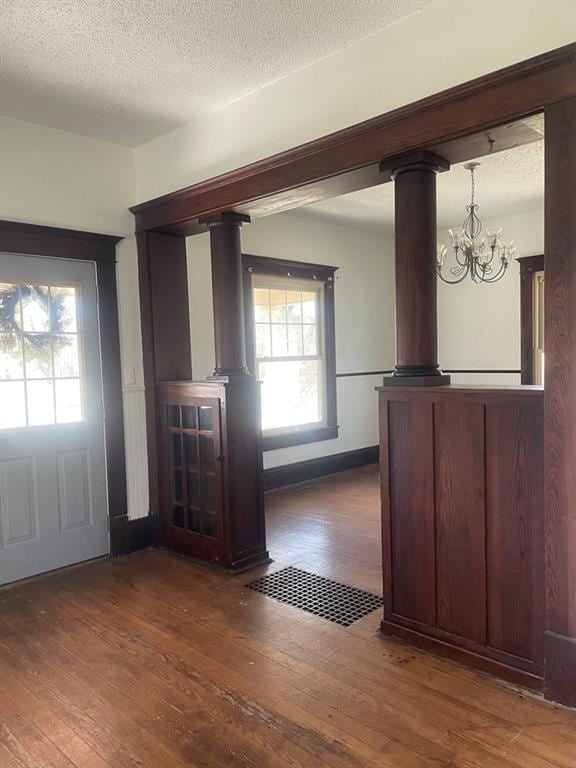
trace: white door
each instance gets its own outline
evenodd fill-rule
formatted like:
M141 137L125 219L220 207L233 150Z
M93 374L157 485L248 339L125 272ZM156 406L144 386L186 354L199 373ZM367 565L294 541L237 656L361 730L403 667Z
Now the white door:
M5 583L109 553L107 498L101 370L95 263L8 254L0 254L0 585Z

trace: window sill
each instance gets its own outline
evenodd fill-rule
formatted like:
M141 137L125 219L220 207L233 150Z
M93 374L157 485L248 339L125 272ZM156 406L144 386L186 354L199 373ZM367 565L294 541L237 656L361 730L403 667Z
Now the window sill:
M263 451L269 451L294 446L334 439L338 437L339 426L323 426L290 432L273 434L263 434L262 439L262 445Z

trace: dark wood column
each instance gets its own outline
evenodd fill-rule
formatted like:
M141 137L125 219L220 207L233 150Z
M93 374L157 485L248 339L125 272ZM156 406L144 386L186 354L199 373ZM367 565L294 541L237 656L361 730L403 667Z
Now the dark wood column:
M545 382L545 531L544 536L546 613L545 620L545 694L547 698L576 708L576 277L576 98L545 108L545 337L546 359Z
M243 295L242 257L241 252L240 229L243 223L251 221L248 216L232 213L223 213L207 221L210 231L215 348L215 376L226 376L249 375L246 360L245 325Z
M438 367L437 350L437 285L436 262L437 236L436 209L436 173L449 168L449 162L431 153L423 151L388 162L380 169L391 172L395 186L395 273L396 295L396 364L393 376L384 378L385 385L420 385L424 386L448 384L451 377L442 374Z

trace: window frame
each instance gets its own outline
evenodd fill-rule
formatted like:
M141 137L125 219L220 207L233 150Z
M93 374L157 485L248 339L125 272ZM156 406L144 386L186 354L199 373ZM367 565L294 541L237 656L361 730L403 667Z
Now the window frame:
M520 267L521 297L521 385L535 385L535 344L534 333L536 325L534 295L535 283L538 275L544 272L544 254L529 256L517 258Z
M256 365L252 275L256 274L279 278L293 277L297 280L316 280L323 284L322 316L321 320L324 364L324 383L325 423L318 425L304 425L262 433L262 447L266 451L338 438L336 378L334 290L335 273L338 267L258 256L250 254L242 254L247 366L251 374L255 375Z

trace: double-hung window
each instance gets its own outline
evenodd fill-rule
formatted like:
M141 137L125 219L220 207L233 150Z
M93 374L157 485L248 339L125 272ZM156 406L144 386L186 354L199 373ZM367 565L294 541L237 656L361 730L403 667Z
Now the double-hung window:
M286 262L258 257L244 256L248 351L248 362L252 371L262 383L262 427L265 450L337 437L334 350L334 304L333 300L334 268L297 262Z

